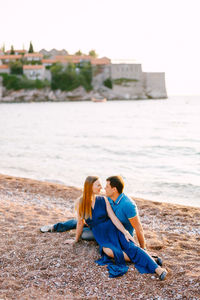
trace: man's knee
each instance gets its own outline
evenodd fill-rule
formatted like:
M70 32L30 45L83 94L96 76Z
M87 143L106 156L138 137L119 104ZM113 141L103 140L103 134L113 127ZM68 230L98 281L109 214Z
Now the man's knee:
M85 240L92 241L90 240L95 240L93 233L90 229L86 228L85 229L84 227L83 232L81 236L82 239Z

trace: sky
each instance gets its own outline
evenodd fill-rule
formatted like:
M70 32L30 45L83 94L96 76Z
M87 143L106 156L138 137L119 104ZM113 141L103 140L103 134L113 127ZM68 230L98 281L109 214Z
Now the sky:
M119 59L131 59L142 64L143 72L165 72L167 91L169 95L200 95L200 39L199 35L200 27L199 13L200 9L200 0L70 0L33 0L0 0L1 15L0 20L0 48L4 43L7 51L13 45L15 49L28 48L31 40L36 52L44 48L48 50L53 48L60 49L66 49L71 55L80 49L83 53L87 53L94 48L100 57L106 56L114 60Z

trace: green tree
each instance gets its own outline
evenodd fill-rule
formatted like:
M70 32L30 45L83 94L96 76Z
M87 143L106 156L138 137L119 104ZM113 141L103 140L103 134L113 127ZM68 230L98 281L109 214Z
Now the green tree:
M15 54L14 48L12 44L11 47L10 54L13 55Z
M13 61L15 62L11 62L9 63L11 74L13 74L19 75L23 74L23 66L21 61Z
M78 50L75 54L75 55L80 56L84 54L80 51L82 50Z
M81 65L79 75L79 79L80 85L84 87L86 91L88 91L92 90L92 67L90 62L85 62L87 61L81 63Z
M95 50L90 50L89 53L89 55L95 58L99 57L98 56Z
M33 46L31 41L30 44L28 53L34 53L34 51Z
M0 50L4 53L5 53L5 45L4 43Z
M81 64L77 65L70 63L65 67L58 63L53 65L50 70L51 70L52 75L51 86L53 90L58 89L65 91L70 91L80 86L82 86L88 91L92 89L92 67L90 63L91 62L82 62Z

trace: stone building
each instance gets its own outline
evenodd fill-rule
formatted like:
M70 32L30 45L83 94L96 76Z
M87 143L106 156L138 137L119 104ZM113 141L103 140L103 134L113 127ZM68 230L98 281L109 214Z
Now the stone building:
M144 72L143 75L143 82L145 91L148 98L166 98L167 96L167 94L165 82L165 73L163 72Z
M142 68L141 64L132 64L120 63L118 64L111 64L111 78L114 79L124 78L136 80L141 80L142 78Z
M93 86L95 91L102 91L105 79L110 78L113 82L113 86L111 91L103 92L105 97L115 99L145 99L149 98L152 99L163 98L167 98L167 95L165 83L165 73L158 73L142 72L142 65L138 63L110 63L112 64L105 65L101 67L101 71L93 77Z
M38 62L42 60L43 56L42 54L38 53L26 53L24 56L24 60L26 61L30 61L28 62L33 61Z
M8 65L2 64L0 66L0 73L4 73L9 74L10 73L10 69Z
M7 63L19 60L22 58L22 55L2 55L0 56L0 60L3 64L7 64Z
M45 79L45 67L42 65L24 65L23 68L23 73L28 77L26 78L34 80L38 79L41 80Z
M56 56L63 56L68 55L68 53L65 49L59 50L58 50L54 48L55 49L51 49L53 50L47 51L46 49L42 49L38 52L44 56L48 57L49 58L54 58Z

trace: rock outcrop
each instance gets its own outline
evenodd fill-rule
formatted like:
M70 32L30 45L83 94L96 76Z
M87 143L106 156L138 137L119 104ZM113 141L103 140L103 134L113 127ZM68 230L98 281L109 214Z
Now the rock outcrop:
M167 95L165 85L164 73L143 73L143 77L142 80L130 81L124 82L120 84L113 84L113 88L111 89L104 86L104 80L108 78L109 74L106 70L104 72L97 75L93 78L93 90L87 93L83 87L78 87L77 89L68 92L59 90L54 91L49 88L42 89L24 90L15 91L2 88L0 82L0 102L33 102L52 101L56 102L63 101L84 101L91 100L91 98L106 98L109 100L128 100L151 99L156 99L167 98Z

